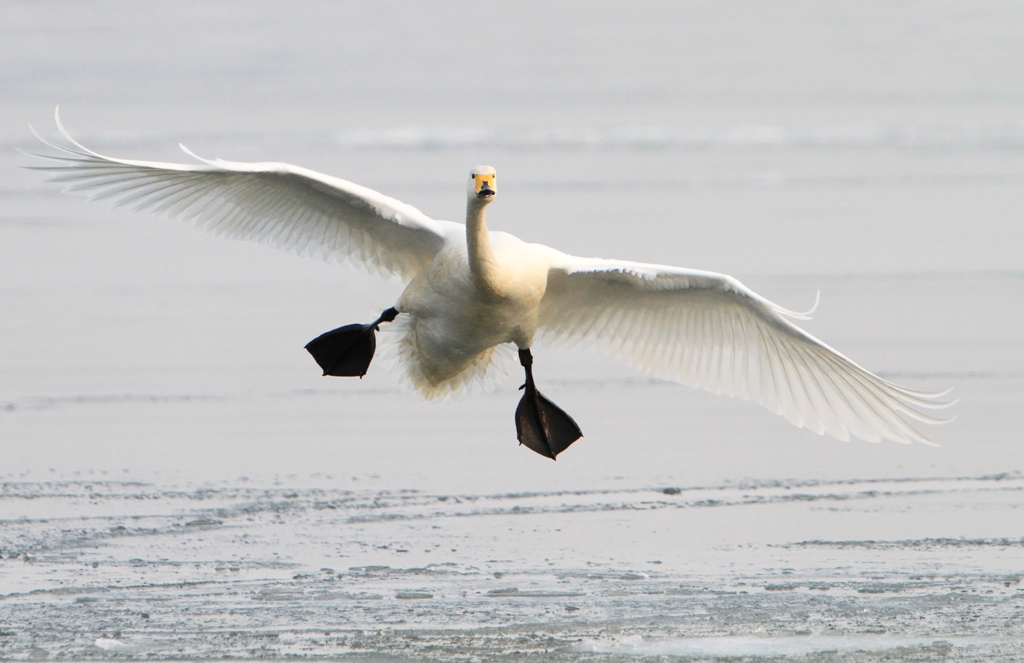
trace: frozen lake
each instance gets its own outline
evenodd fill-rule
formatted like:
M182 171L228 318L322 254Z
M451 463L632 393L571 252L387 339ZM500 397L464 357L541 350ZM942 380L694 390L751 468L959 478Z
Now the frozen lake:
M1012 2L885 6L856 3L634 3L629 11L587 3L476 8L454 3L307 4L301 13L276 3L10 3L0 34L0 660L259 659L630 661L636 660L1013 661L1024 657L1024 120L1023 10ZM137 216L62 196L31 170L29 122L49 137L56 103L68 127L87 146L116 156L180 161L179 140L203 156L292 162L371 186L439 218L463 219L465 174L479 162L497 167L503 194L489 212L491 226L577 254L667 263L730 273L784 307L807 309L820 288L822 301L808 330L882 376L924 391L956 387L955 422L926 431L940 446L843 443L798 429L759 407L646 378L586 352L535 349L539 386L578 420L586 436L552 463L516 445L513 420L520 370L495 392L440 404L422 403L379 361L363 381L323 379L302 345L326 329L369 318L393 302L402 287L348 268L205 235L176 222Z

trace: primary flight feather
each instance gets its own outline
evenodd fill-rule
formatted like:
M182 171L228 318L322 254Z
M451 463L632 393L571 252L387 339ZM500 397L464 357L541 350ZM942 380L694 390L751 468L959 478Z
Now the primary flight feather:
M348 181L284 163L248 163L200 159L192 165L111 158L84 148L68 134L56 117L67 147L39 138L57 153L43 156L55 163L39 167L71 193L135 209L189 220L219 235L264 242L299 253L352 262L385 275L398 275L407 285L396 304L370 325L349 325L320 336L307 346L327 375L363 375L375 349L374 333L381 323L394 321L400 336L397 353L413 386L427 398L442 397L486 376L501 345L515 344L528 381L515 419L521 443L552 459L582 435L572 418L536 391L532 373L533 340L587 344L646 373L716 393L758 402L798 426L846 440L853 436L872 441L929 442L907 419L933 424L942 421L922 411L946 407L945 393L924 393L898 386L871 373L788 321L807 317L778 307L727 275L668 266L573 256L487 228L485 209L497 197L495 170L483 165L472 170L467 189L467 223L433 220L414 207Z

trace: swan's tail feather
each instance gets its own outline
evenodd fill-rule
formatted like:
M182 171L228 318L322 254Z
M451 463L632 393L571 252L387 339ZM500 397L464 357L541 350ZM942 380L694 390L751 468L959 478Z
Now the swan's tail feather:
M439 401L450 398L457 399L477 393L490 392L508 379L510 368L514 366L514 350L508 343L490 348L468 360L460 370L449 376L437 376L429 370L417 337L415 321L410 316L401 314L392 324L382 329L379 339L381 355L392 365L396 365L403 387L416 392L426 400Z

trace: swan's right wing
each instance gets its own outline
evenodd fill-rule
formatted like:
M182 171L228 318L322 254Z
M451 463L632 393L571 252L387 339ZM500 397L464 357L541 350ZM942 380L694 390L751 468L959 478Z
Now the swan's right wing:
M786 317L807 318L777 306L726 275L657 265L610 260L586 259L554 254L539 318L540 338L560 342L584 342L647 373L716 393L758 402L798 426L846 440L852 435L870 441L931 442L896 413L929 423L942 421L920 412L921 408L943 407L950 404L936 401L945 394L929 394L909 390L876 376L788 321Z
M39 137L59 154L38 156L54 161L54 165L34 167L52 174L51 181L63 183L65 192L93 199L107 199L119 206L185 219L217 234L267 243L287 250L341 260L349 259L373 271L398 275L407 281L427 267L445 244L446 238L463 235L464 225L431 219L415 208L356 184L293 165L278 163L246 163L199 159L199 164L158 163L105 157L82 146L67 133L57 116L58 127L71 146L58 145Z

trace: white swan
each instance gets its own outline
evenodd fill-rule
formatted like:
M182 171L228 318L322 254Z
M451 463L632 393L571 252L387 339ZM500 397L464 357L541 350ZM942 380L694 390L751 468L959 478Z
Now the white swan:
M520 442L552 459L582 434L571 418L538 393L533 385L531 348L536 337L553 342L586 342L644 372L716 393L755 401L800 427L846 440L852 435L869 441L931 442L898 414L931 424L943 421L919 411L949 406L945 394L913 391L881 379L786 320L808 316L782 309L726 275L667 266L574 256L486 228L485 211L497 191L494 169L484 165L473 169L469 181L466 225L431 219L413 207L351 182L283 163L246 163L202 159L195 165L110 158L88 150L70 136L55 113L58 128L71 147L65 147L36 136L59 154L42 156L58 163L35 168L48 171L66 192L158 214L187 219L220 235L259 241L328 259L349 260L386 275L397 275L408 284L395 306L369 325L349 325L320 336L307 346L328 375L363 375L374 353L374 329L395 319L401 333L398 353L414 387L428 399L455 391L486 375L497 346L517 345L528 383L516 417Z

